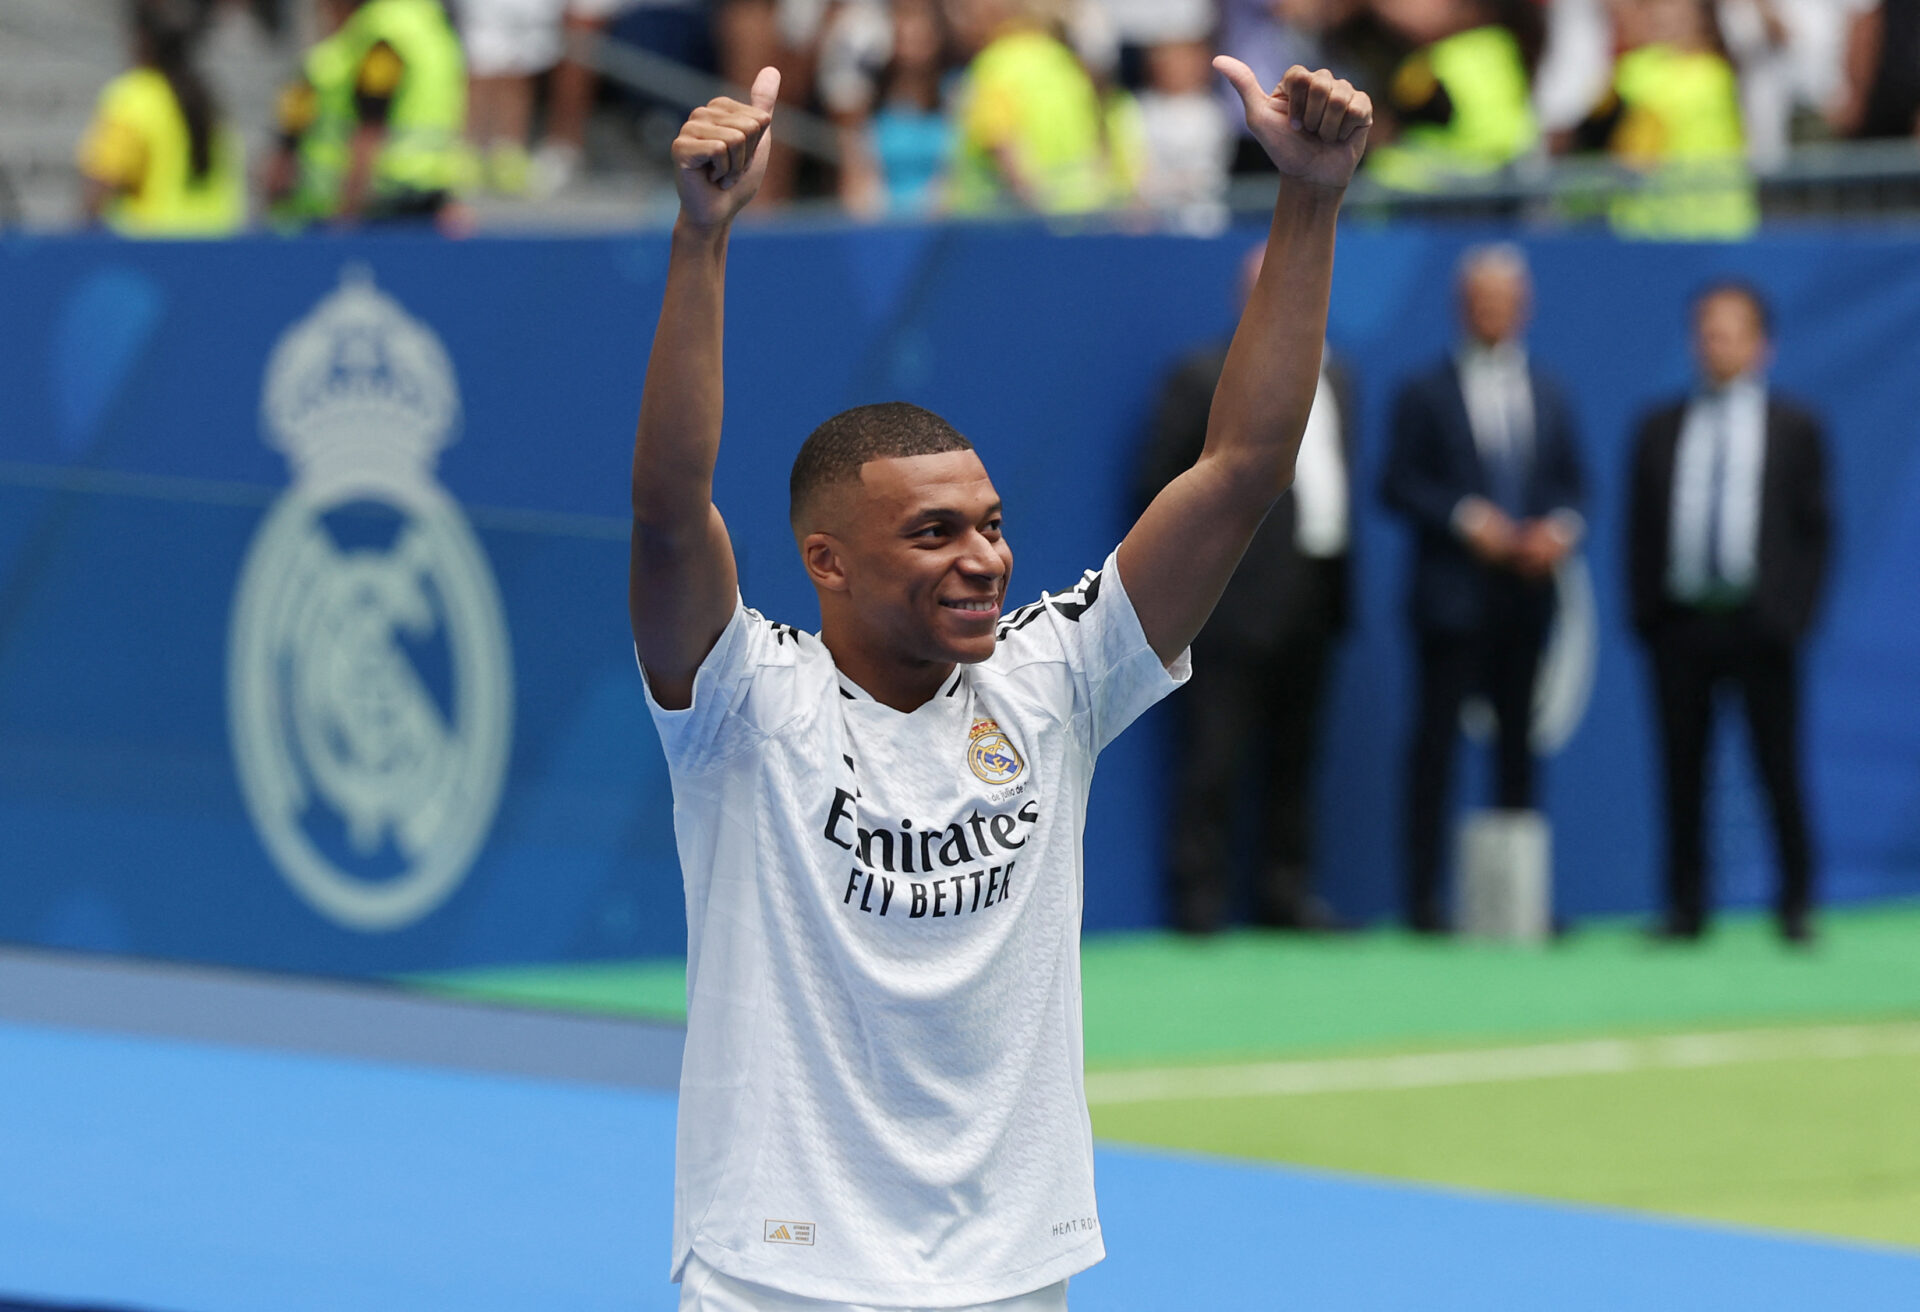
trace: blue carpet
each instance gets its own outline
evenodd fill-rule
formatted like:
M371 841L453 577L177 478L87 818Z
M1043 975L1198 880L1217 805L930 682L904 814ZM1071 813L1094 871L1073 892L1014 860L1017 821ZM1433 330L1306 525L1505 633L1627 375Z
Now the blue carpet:
M0 1023L0 1297L167 1312L595 1312L669 1312L677 1300L666 1279L674 1100L654 1093ZM1920 1308L1920 1256L1267 1168L1105 1148L1098 1164L1109 1261L1073 1281L1074 1312L1219 1312L1226 1309L1743 1309L1843 1307L1856 1312Z

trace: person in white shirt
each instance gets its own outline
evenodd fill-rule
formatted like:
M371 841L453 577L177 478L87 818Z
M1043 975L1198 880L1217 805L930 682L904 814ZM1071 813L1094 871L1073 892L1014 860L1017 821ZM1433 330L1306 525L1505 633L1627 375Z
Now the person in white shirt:
M1148 83L1137 96L1145 153L1137 197L1144 204L1196 229L1224 228L1228 220L1225 198L1236 133L1210 86L1209 45L1204 32L1158 43L1144 51Z
M1355 404L1346 375L1327 351L1296 465L1294 485L1264 521L1195 645L1196 674L1178 704L1168 803L1167 892L1172 925L1187 934L1212 934L1236 919L1243 898L1252 924L1284 930L1318 931L1342 928L1336 912L1312 889L1313 785L1320 723L1336 639L1347 624L1351 584L1349 556ZM1134 502L1141 508L1193 464L1204 446L1211 405L1229 348L1223 340L1180 359L1162 385L1137 471ZM1255 284L1265 257L1264 245L1249 251L1242 265L1239 304ZM1258 838L1249 851L1235 841L1245 819L1256 820Z
M1781 876L1775 905L1780 933L1790 944L1812 939L1816 865L1801 787L1799 647L1812 625L1825 584L1833 534L1824 433L1815 416L1771 390L1766 377L1772 351L1769 309L1757 289L1734 281L1709 286L1694 302L1692 329L1702 384L1692 395L1652 412L1637 429L1630 480L1628 578L1635 630L1647 645L1663 756L1666 830L1666 914L1654 930L1663 939L1698 940L1709 928L1712 906L1704 836L1707 761L1717 690L1739 690L1757 770L1767 794Z
M1080 833L1093 763L1103 746L1186 674L1185 654L1270 505L1287 487L1317 383L1340 199L1365 146L1372 105L1345 82L1297 67L1269 94L1237 60L1218 61L1283 176L1266 260L1223 374L1203 457L1162 493L1097 572L1020 610L1004 610L1012 559L997 493L970 444L936 415L899 402L830 418L802 447L792 477L792 526L823 617L816 636L745 609L725 525L710 499L722 418L722 305L729 227L764 178L779 74L763 70L746 105L724 98L695 111L672 146L681 204L635 438L630 605L635 647L668 761L687 902L689 1023L680 1102L672 1266L684 1308L1063 1308L1066 1279L1103 1256L1082 1072L1078 943L1083 890Z

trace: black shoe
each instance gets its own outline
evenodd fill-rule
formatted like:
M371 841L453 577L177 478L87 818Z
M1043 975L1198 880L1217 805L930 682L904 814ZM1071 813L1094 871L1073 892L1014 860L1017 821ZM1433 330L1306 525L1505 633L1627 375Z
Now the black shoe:
M1211 905L1197 900L1181 902L1174 907L1171 922L1172 928L1182 935L1192 937L1209 937L1218 933L1223 927L1223 921L1218 909Z
M1311 894L1289 904L1259 908L1254 912L1253 923L1262 928L1301 933L1336 933L1349 932L1353 927L1343 920L1321 899Z
M1816 936L1809 914L1804 911L1785 912L1781 915L1778 928L1783 941L1792 946L1805 948L1812 945Z
M1703 938L1705 931L1703 922L1691 920L1681 917L1670 916L1646 926L1643 932L1647 938L1660 942L1697 942Z

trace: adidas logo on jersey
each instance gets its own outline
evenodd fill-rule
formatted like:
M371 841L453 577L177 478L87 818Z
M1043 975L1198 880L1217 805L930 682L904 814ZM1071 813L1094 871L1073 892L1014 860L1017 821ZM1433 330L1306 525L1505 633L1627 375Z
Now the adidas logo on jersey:
M815 1244L815 1227L813 1223L789 1221L766 1220L765 1225L765 1242L811 1246Z

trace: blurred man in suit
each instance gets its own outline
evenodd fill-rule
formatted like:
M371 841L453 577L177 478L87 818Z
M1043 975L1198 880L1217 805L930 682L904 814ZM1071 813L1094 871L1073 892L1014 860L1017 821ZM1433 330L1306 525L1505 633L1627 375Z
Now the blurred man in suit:
M1454 353L1405 385L1396 401L1381 491L1385 504L1413 527L1411 609L1418 647L1418 708L1407 760L1404 913L1409 927L1428 934L1447 931L1441 874L1444 827L1462 704L1474 691L1486 695L1497 718L1497 807L1528 810L1534 802L1534 757L1530 739L1535 678L1554 611L1554 572L1583 536L1583 478L1573 414L1559 386L1529 361L1523 340L1533 301L1530 271L1519 248L1502 245L1473 249L1461 262L1458 286L1464 339Z
M1760 777L1770 802L1781 876L1776 906L1781 934L1792 943L1810 941L1814 872L1800 778L1798 646L1811 626L1827 571L1832 535L1823 433L1816 418L1770 391L1765 374L1771 358L1769 310L1757 290L1724 282L1708 289L1694 303L1693 335L1702 380L1697 392L1653 412L1638 429L1631 470L1628 556L1634 628L1647 644L1663 748L1667 831L1666 919L1656 930L1666 938L1697 939L1708 927L1709 893L1703 839L1705 777L1716 691L1740 692Z
M1252 920L1268 928L1310 930L1340 928L1336 915L1311 889L1312 768L1331 649L1347 618L1353 401L1343 373L1324 355L1320 380L1296 464L1294 484L1268 514L1194 646L1194 674L1177 708L1179 741L1169 888L1174 925L1185 933L1205 934L1223 927L1234 901L1237 817L1251 799L1259 813L1258 845L1252 863ZM1196 459L1204 444L1212 400L1225 362L1227 343L1223 340L1180 361L1163 386L1139 472L1136 501L1142 508ZM1242 269L1242 302L1259 277L1265 246L1250 251Z

